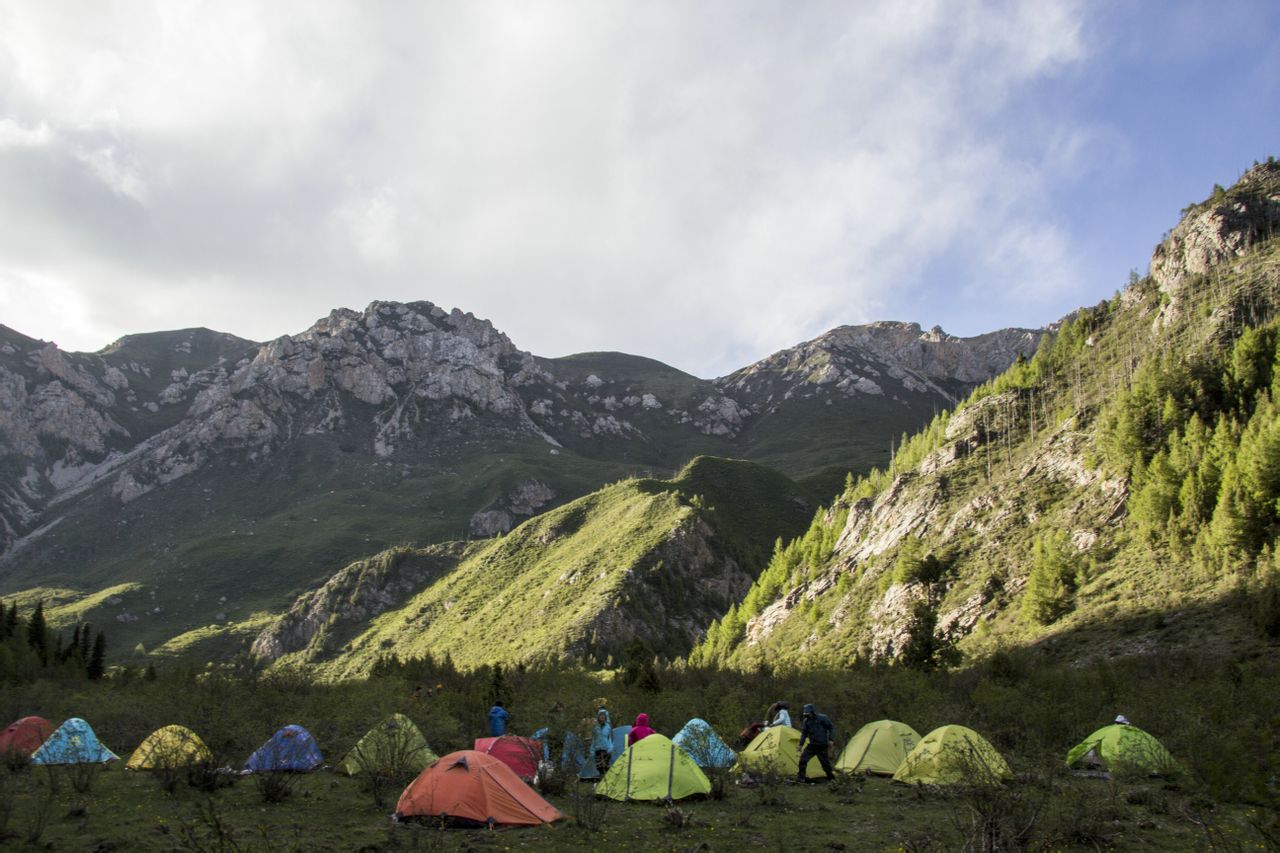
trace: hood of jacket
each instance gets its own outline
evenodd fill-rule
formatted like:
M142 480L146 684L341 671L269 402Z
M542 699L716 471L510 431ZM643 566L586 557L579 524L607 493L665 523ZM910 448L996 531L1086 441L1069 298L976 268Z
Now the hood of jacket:
M803 707L803 715L816 715L816 709L813 704L805 704Z
M649 727L649 718L647 713L641 713L636 716L635 726L636 728Z
M599 715L604 714L604 725L611 727L611 719L608 710L600 707L597 712L595 719L595 723L598 728L601 724Z

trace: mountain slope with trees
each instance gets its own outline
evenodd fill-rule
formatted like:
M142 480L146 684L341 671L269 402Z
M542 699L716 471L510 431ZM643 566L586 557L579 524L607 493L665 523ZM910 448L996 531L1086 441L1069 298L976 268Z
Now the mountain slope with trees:
M1280 639L1280 576L1275 555L1280 524L1280 313L1280 249L1274 237L1280 221L1280 165L1272 159L1247 171L1236 185L1186 209L1181 222L1155 250L1149 276L1137 277L1114 298L1065 318L1057 335L902 445L889 467L854 481L801 538L777 544L774 557L741 603L710 629L692 660L746 667L787 662L844 665L860 660L892 660L928 668L1026 643L1069 660L1190 648L1236 656L1254 653Z

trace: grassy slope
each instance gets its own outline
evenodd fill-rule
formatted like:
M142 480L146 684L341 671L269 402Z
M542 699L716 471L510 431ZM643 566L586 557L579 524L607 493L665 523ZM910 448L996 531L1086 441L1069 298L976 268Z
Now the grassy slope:
M460 666L473 666L490 662L549 661L593 641L588 628L602 613L619 605L625 579L635 571L663 571L652 556L676 528L700 513L717 533L721 546L749 571L759 570L776 537L794 535L806 522L811 511L795 484L775 472L747 462L700 457L673 481L625 480L521 524L509 534L475 550L453 572L402 607L375 619L371 629L351 642L350 649L323 668L331 674L360 674L379 656L392 652L402 657L449 653ZM672 589L670 596L688 595L688 590Z
M1053 443L1069 439L1103 478L1120 474L1103 460L1100 432L1143 362L1169 352L1181 353L1180 364L1216 358L1222 350L1222 317L1239 316L1235 329L1257 322L1280 303L1280 246L1273 239L1242 259L1221 266L1209 280L1188 284L1179 312L1170 324L1155 319L1167 300L1148 279L1083 316L1081 333L1060 343L1039 379L1027 382L1014 369L974 395L957 413L987 405L994 439L969 456L933 474L912 473L902 483L902 503L935 501L938 509L921 535L924 552L947 557L953 563L937 608L940 614L959 606L993 580L1004 587L987 610L995 612L961 646L979 656L1001 648L1034 643L1058 656L1095 655L1100 650L1146 652L1173 644L1206 648L1231 656L1257 652L1262 639L1240 597L1248 575L1207 572L1191 564L1186 551L1141 540L1128 518L1112 524L1109 505L1092 489L1074 488L1045 474L1038 462ZM853 567L837 560L801 570L817 576L836 571L849 576L844 585L817 597L813 604L795 610L761 645L739 646L730 659L748 668L761 659L818 661L842 665L867 654L872 609L881 601L898 549ZM1047 627L1023 618L1020 587L1030 568L1034 541L1061 530L1097 532L1099 540L1080 557L1082 572L1070 612ZM911 472L929 447L921 436L917 452L900 454L896 470ZM966 520L944 533L944 527L957 516Z

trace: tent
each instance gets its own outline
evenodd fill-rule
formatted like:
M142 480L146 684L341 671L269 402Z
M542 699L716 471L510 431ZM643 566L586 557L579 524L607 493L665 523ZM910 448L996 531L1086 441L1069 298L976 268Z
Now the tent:
M55 730L33 754L31 760L32 764L41 765L57 765L91 763L103 763L119 758L112 751L103 746L87 722L80 718L70 718Z
M893 776L894 781L908 783L935 784L998 784L1000 780L1012 778L1013 774L1006 761L988 741L972 729L957 725L948 725L933 730L922 739L907 756Z
M513 770L518 776L527 781L533 780L537 773L539 759L543 752L542 742L529 738L512 735L503 735L498 737L481 738L474 740L474 750L497 758Z
M201 738L189 729L179 725L168 725L157 730L147 737L133 753L126 764L126 769L135 770L166 769L213 762L212 753Z
M0 733L0 759L7 761L12 760L24 761L29 760L31 756L54 731L54 727L50 721L37 716L28 716L13 722Z
M863 725L846 746L834 766L836 770L854 773L868 773L892 776L921 738L913 728L903 723L889 720L881 720Z
M616 762L627 748L627 737L634 726L627 724L612 727L612 734L613 744L612 749L611 762Z
M1070 750L1067 756L1067 767L1097 769L1113 772L1126 772L1153 775L1168 774L1177 768L1172 756L1155 737L1132 725L1112 724L1095 731L1079 744Z
M800 732L792 727L780 725L764 729L738 756L738 766L748 773L772 772L781 775L794 777L798 774L800 751L799 744ZM805 772L806 778L825 778L825 773L816 757L810 759Z
M737 757L733 750L728 747L707 722L699 718L693 718L671 740L691 756L700 767L726 768L733 765Z
M452 752L434 763L405 788L397 803L395 815L397 820L417 818L437 819L453 826L539 825L564 818L563 814L520 780L514 771L496 757L472 750Z
M410 772L416 775L439 758L432 750L420 730L408 717L397 713L370 729L356 744L339 765L339 769L348 775L356 775L361 772L369 771L384 773Z
M534 733L534 740L539 740L543 746L543 761L550 763L556 761L560 769L574 774L581 771L586 759L586 750L582 744L582 739L571 731L565 731L562 741L561 754L557 757L552 755L552 750L549 737L550 727L544 726Z
M246 770L253 772L286 771L308 771L316 769L323 763L323 757L319 748L311 734L300 725L289 725L280 729L265 743L249 757L244 766Z
M677 800L691 796L710 793L711 785L707 777L687 753L665 736L655 733L628 747L619 759L613 763L595 789L595 794L617 800Z

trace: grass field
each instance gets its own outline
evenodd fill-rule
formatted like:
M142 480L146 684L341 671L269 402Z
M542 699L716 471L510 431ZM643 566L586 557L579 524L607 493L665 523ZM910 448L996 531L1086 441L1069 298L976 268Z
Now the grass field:
M1185 792L1158 782L1123 784L1059 775L1012 783L994 794L910 788L881 778L849 777L834 785L775 785L766 789L731 787L724 800L687 800L676 805L688 824L678 828L660 803L610 803L599 828L591 832L575 819L575 797L567 793L548 797L568 818L550 827L497 830L440 830L417 825L396 825L389 819L390 806L378 808L360 781L327 770L298 776L291 795L281 803L264 803L251 777L210 795L184 786L166 795L149 774L126 771L116 762L100 772L88 794L77 794L62 780L60 793L50 794L47 770L35 767L20 773L4 773L5 803L12 807L5 846L68 850L639 850L706 851L773 850L799 851L964 849L985 832L1016 833L1031 821L1024 840L1030 847L1049 849L1256 849L1266 841L1251 824L1259 815L1245 807L1210 810ZM590 798L590 783L578 783L583 797Z

